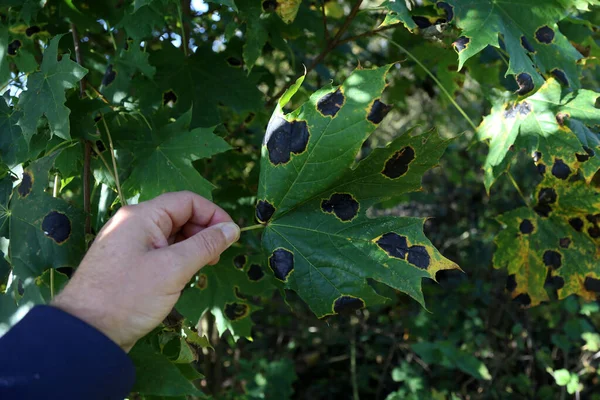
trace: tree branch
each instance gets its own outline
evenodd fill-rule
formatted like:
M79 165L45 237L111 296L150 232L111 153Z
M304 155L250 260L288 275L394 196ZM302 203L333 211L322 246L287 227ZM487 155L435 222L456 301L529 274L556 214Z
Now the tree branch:
M356 16L358 12L363 0L357 0L349 14L344 21L344 22L334 37L325 48L313 61L306 69L306 74L310 73L328 54L340 44L341 38L348 28ZM268 101L266 105L270 106L295 82L295 78L287 84Z

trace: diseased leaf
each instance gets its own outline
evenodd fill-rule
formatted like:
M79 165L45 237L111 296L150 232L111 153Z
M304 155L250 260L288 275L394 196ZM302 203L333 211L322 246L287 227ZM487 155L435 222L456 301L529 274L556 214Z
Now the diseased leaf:
M121 50L118 57L111 61L107 67L100 90L111 103L117 104L126 99L129 94L133 76L138 72L143 74L148 78L153 79L156 69L148 63L149 54L141 49L140 43L133 40L128 40L125 48Z
M64 55L58 62L58 45L62 35L57 35L51 40L46 49L40 71L34 73L29 76L27 82L27 90L21 94L18 104L18 108L23 111L18 123L28 144L36 131L38 119L44 115L47 119L52 134L64 139L70 139L69 115L70 111L65 105L65 90L74 87L86 74L87 70L71 60L69 55Z
M85 245L83 227L83 213L60 198L54 198L45 192L48 186L48 173L54 161L54 156L49 156L41 159L31 164L23 173L22 181L13 192L9 209L10 238L9 255L15 274L21 279L40 276L47 268L76 267L79 263L85 250Z
M367 279L374 279L408 294L422 304L421 280L424 276L434 278L437 270L459 268L441 256L422 232L423 219L386 217L372 219L367 216L368 208L382 201L421 188L421 175L437 163L448 143L433 132L417 136L403 135L384 148L376 149L366 158L355 165L355 158L363 143L391 109L380 100L389 66L369 70L359 69L354 71L341 87L327 87L316 92L302 107L287 115L283 113L279 104L269 123L262 148L261 173L256 211L257 219L266 225L262 238L263 246L269 257L269 267L283 287L296 291L319 317L378 303L384 300L367 284Z
M275 0L277 5L275 10L277 14L285 23L290 24L294 21L298 13L299 8L303 0Z
M541 2L537 0L511 0L500 2L492 0L476 0L472 1L456 0L447 0L454 14L454 23L462 30L462 34L453 44L459 56L459 70L465 62L488 46L505 49L509 57L509 66L506 73L514 76L519 86L517 93L521 95L530 95L543 84L544 79L541 74L555 76L563 85L575 88L580 88L577 61L583 57L570 43L568 39L561 33L556 23L568 15L564 0L549 0Z
M595 156L600 150L600 136L589 128L600 123L600 110L595 107L595 101L600 95L594 92L583 89L571 92L563 92L559 83L551 78L535 95L514 104L509 103L495 106L491 114L486 117L478 129L481 140L489 140L490 150L484 166L485 174L485 184L488 191L495 181L507 168L514 155L511 151L512 146L525 149L530 152L540 171L546 173L566 174L565 179L573 172L580 169L586 181L590 181L600 166L600 157Z
M176 306L177 310L188 319L196 323L205 312L209 312L213 314L218 331L221 336L226 330L230 331L235 340L241 337L251 338L251 314L260 308L249 300L249 296L270 295L274 288L271 277L261 256L248 256L239 249L234 248L225 252L217 265L204 267L199 274L193 286L184 291Z
M382 27L399 23L403 23L406 28L412 31L413 29L417 28L417 24L413 20L411 16L410 12L406 6L405 0L387 0L381 5L388 10L385 18L380 27Z
M262 50L268 39L268 32L261 18L262 8L260 3L254 1L242 0L240 7L243 15L245 16L246 22L245 41L243 49L243 56L245 65L249 74L257 60L262 55Z
M151 140L124 142L134 155L133 169L128 179L124 184L124 189L132 198L135 194L140 193L140 201L151 199L163 193L174 191L189 190L208 198L212 198L211 192L214 186L200 175L191 162L229 150L230 146L221 138L213 134L214 128L197 128L189 131L192 114L192 109L175 122L152 130Z
M594 299L600 291L600 254L598 250L600 243L600 191L581 180L572 182L557 178L547 173L545 178L539 185L536 191L536 204L533 209L521 208L505 213L497 219L506 227L496 238L497 249L493 261L496 268L507 268L510 278L507 287L522 304L533 306L550 299L544 287L550 280L558 289L558 298L563 299L573 294L577 294L587 299Z
M163 50L152 54L149 62L157 68L155 79L160 91L155 101L159 101L165 106L171 105L177 111L182 113L187 111L193 106L192 126L212 127L219 124L221 120L219 113L218 104L222 104L230 108L236 113L243 114L259 109L263 105L262 95L253 82L241 69L229 66L222 55L215 53L209 48L200 48L191 56L186 58L181 50L167 44Z

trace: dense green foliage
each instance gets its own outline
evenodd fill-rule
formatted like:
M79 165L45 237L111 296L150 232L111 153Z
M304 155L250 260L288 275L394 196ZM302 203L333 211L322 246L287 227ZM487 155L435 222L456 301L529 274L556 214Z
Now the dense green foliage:
M0 329L4 332L35 304L46 303L66 284L95 235L120 206L146 200L168 191L190 190L212 199L227 210L245 230L239 243L222 255L219 264L201 269L164 323L136 345L131 352L138 376L132 399L213 397L218 399L347 398L430 399L597 398L600 331L597 296L600 291L600 145L599 0L502 1L484 0L334 1L260 0L0 0L0 206Z

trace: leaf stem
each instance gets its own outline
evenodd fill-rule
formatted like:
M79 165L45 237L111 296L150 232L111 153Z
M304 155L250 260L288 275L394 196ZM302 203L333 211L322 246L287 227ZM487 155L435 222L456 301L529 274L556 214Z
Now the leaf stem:
M521 189L510 171L509 169L507 172L506 171L508 177L512 184L515 188L527 207L530 207L529 201L527 199L524 195Z
M263 229L267 226L266 225L260 224L255 224L257 225L253 225L241 228L240 231L242 232L259 229Z
M54 280L54 268L50 268L50 299L52 300L54 297L55 290L54 285L55 287ZM54 177L53 197L55 198L58 197L59 187L60 182L58 173L56 173Z
M408 50L390 38L382 34L377 35L386 39L395 46L403 52L410 58L430 76L439 87L442 92L446 95L449 100L464 118L473 129L476 133L477 127L474 123L462 108L458 105L454 99L446 89L432 72L423 64Z
M114 149L112 138L110 131L103 115L102 120L109 140L109 144L112 161L114 172L114 177L116 186L120 201L122 206L126 206L127 204L126 200L122 192L122 191L119 179L118 170Z
M357 380L356 356L356 329L353 325L350 347L351 357L351 380L352 386L353 400L359 400L359 396Z
M179 21L179 23L181 26L181 35L182 45L185 57L189 56L188 55L187 42L185 30L183 22L181 5L178 1L177 5Z

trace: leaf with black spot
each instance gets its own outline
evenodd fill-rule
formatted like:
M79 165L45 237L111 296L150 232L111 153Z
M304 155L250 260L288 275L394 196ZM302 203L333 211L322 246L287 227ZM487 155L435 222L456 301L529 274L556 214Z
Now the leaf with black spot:
M83 228L83 212L60 198L54 198L45 192L49 184L48 173L55 160L55 156L43 158L31 164L23 173L25 177L15 189L10 202L9 231L10 238L9 249L15 274L22 279L40 276L44 270L50 268L75 267L79 264L85 250L85 244ZM22 189L21 185L27 185L26 190Z
M583 57L560 31L557 23L568 14L569 3L559 0L531 0L498 2L494 0L475 0L467 2L460 0L448 0L446 2L451 6L455 17L453 21L461 31L462 40L457 43L460 70L468 59L477 55L490 46L504 49L508 54L509 61L507 74L512 75L519 83L519 95L531 95L544 84L543 74L550 75L555 69L568 87L580 88L577 61Z
M509 275L514 276L515 289L512 293L513 298L527 294L532 307L549 298L544 287L547 277L562 284L558 288L558 298L562 299L572 294L576 294L588 299L593 299L597 295L583 285L587 277L600 276L600 254L597 250L600 245L600 237L594 237L595 228L599 230L596 214L600 215L600 191L582 181L568 182L548 174L540 184L537 192L538 206L545 205L550 212L540 213L538 209L521 208L504 214L497 219L506 227L496 237L497 250L494 254L494 267L499 268L507 267ZM523 231L530 231L529 223L536 228L527 234Z
M404 1L394 1L386 0L381 6L386 8L388 12L385 18L380 27L384 27L389 25L393 25L398 23L402 23L407 29L411 31L417 28L417 25L413 19Z
M516 153L510 151L510 147L523 148L533 156L533 160L540 171L566 180L580 170L586 182L590 182L596 172L600 167L600 157L594 156L600 149L600 136L592 131L592 127L600 124L600 109L595 108L595 103L600 94L587 90L565 91L556 80L550 79L538 92L524 100L514 103L499 103L495 104L490 115L486 116L478 129L479 138L489 142L489 151L484 167L486 188L489 190L498 177L506 171Z
M373 69L356 69L340 87L326 87L316 92L298 109L288 114L283 113L283 106L299 88L302 78L279 101L266 133L263 145L257 207L257 216L268 210L271 218L262 221L266 226L263 232L262 244L269 261L268 269L279 287L296 291L318 317L334 314L343 308L358 308L384 302L385 298L377 294L368 283L369 278L408 294L419 302L424 303L421 285L423 277L433 278L438 270L457 268L455 264L443 258L422 232L423 219L390 217L370 219L365 212L376 203L420 189L422 175L436 164L450 141L441 138L433 131L418 135L407 132L384 147L374 149L369 156L357 163L355 159L363 143L378 126L370 120L373 106L385 88L387 67ZM303 141L302 151L290 151L296 141ZM307 130L292 128L300 124Z
M195 324L206 311L214 315L217 329L220 335L224 334L228 329L236 340L241 337L250 338L252 325L251 314L261 308L250 299L254 296L267 298L271 296L274 289L272 276L267 274L263 257L254 255L247 255L243 248L235 247L228 250L221 255L219 263L213 266L206 266L200 271L196 280L184 290L176 306L178 311L194 324Z

